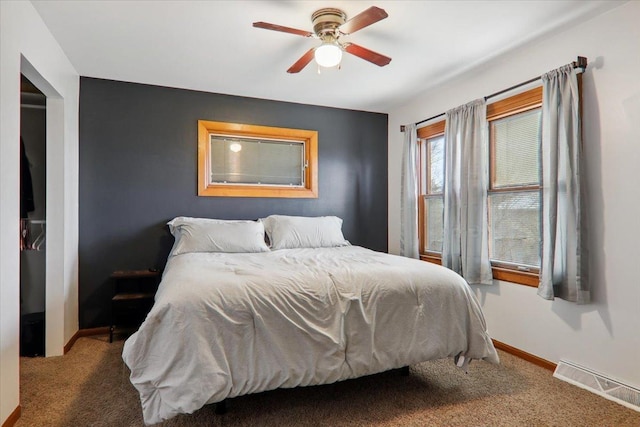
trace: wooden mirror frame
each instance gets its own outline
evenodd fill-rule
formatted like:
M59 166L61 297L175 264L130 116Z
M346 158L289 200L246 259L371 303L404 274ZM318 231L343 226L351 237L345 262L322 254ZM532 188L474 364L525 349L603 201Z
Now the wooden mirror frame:
M318 131L283 128L199 120L198 124L198 196L288 198L318 198ZM207 178L211 174L210 155L210 134L222 135L233 137L246 137L296 141L305 143L305 157L307 164L305 171L304 187L246 185L240 184L211 184Z

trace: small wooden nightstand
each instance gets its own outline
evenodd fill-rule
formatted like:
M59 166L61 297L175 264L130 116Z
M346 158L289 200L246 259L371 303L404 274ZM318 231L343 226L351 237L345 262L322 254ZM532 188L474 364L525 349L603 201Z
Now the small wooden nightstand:
M114 271L110 276L114 284L114 289L111 306L111 317L109 343L113 342L113 335L117 328L122 327L138 328L152 307L159 282L160 276L160 271L150 269L143 270Z

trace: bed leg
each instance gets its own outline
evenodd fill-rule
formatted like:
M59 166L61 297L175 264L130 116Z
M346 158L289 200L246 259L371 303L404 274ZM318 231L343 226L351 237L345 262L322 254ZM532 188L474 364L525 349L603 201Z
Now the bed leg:
M410 374L410 368L409 366L405 366L401 368L400 369L400 375L403 376L409 376Z
M215 404L215 414L222 415L226 413L227 411L226 399L222 401Z

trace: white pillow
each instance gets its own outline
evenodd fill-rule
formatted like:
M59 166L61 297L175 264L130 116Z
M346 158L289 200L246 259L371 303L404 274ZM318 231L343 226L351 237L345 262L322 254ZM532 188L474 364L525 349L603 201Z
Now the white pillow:
M314 217L304 217L276 215L272 215L261 220L263 223L271 244L271 249L314 248L327 247L346 246L351 244L344 237L341 229L343 221L339 218L334 216Z
M169 256L193 252L213 252L236 253L264 252L269 251L264 239L264 225L258 221L232 221L200 218L178 217L167 223L172 234L175 238L175 242Z

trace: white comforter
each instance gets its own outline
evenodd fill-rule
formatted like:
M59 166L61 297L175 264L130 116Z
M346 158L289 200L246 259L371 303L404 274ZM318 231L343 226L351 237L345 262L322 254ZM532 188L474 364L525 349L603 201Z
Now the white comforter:
M452 271L433 264L372 251L355 246L337 248L280 250L266 253L244 254L194 253L175 256L169 259L152 309L139 330L126 341L122 357L131 370L131 381L140 393L144 419L147 424L156 423L182 413L190 413L209 403L219 402L226 398L272 389L329 383L439 358L463 355L460 360L483 359L497 363L498 357L488 334L480 307L465 281Z

